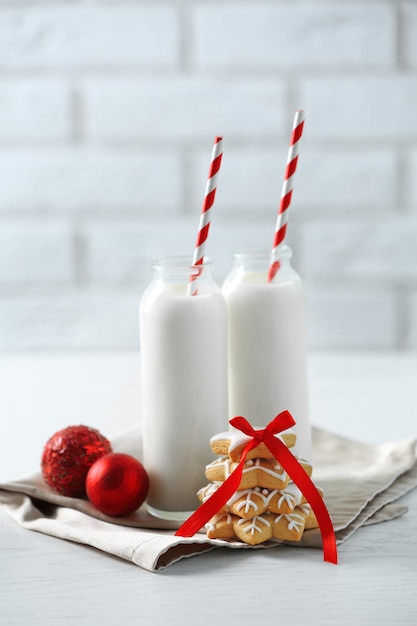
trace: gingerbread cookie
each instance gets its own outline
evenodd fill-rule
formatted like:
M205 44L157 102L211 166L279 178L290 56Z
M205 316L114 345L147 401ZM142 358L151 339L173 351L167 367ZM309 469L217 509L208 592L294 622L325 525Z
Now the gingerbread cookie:
M219 539L236 539L251 545L257 545L269 540L295 542L301 539L304 531L318 527L316 516L300 490L265 445L261 443L248 453L243 466L242 477L238 488L223 507L206 525L207 537ZM212 450L221 456L206 466L206 476L211 483L199 490L198 495L201 502L205 502L229 477L238 467L242 452L251 438L238 431L233 430L213 437L210 442ZM289 448L295 444L296 436L291 430L277 436ZM313 470L311 463L302 459L296 459L310 478Z
M279 513L284 514L293 512L296 506L302 502L303 496L296 484L292 482L284 489L280 490L274 490L267 493L263 492L266 502L266 510L267 510L273 513Z
M206 530L207 537L211 539L221 538L222 539L232 539L235 537L234 526L234 522L240 519L228 513L221 513L214 516L205 526Z
M233 526L236 537L245 543L252 545L256 545L265 542L272 538L272 517L267 514L260 516L256 516L250 519L240 519L233 524Z
M239 485L239 489L249 489L257 487L262 487L270 489L283 489L289 484L289 477L283 468L279 465L275 459L264 459L258 458L245 461L241 481ZM205 474L208 479L215 482L223 482L237 467L238 463L232 462L230 458L224 456L217 459L210 464L206 466Z
M317 520L310 505L299 505L290 513L281 513L277 515L265 509L265 501L260 498L261 490L248 490L244 492L237 492L230 505L230 512L223 512L214 516L206 526L207 536L211 538L222 539L238 539L251 545L256 545L272 539L276 541L286 541L299 542L305 530L309 530L313 528L318 528Z
M300 504L297 508L305 517L305 530L308 530L319 527L317 519L311 507L311 505L307 504Z
M247 518L262 514L264 511L279 514L284 514L293 512L296 506L301 506L303 500L303 496L301 492L292 481L285 489L279 490L270 490L258 487L251 489L238 489L219 512L230 512L243 518ZM217 490L222 483L218 482L211 483L199 490L198 495L200 501L204 502Z
M298 541L301 539L305 526L305 515L295 512L287 514L281 514L273 518L272 531L274 538L282 540Z
M223 483L219 482L211 483L201 488L197 493L197 496L201 502L205 502L219 487ZM229 511L229 507L227 504L219 510L218 513L224 513Z
M216 482L222 482L227 479L230 474L234 471L238 464L231 461L228 456L223 456L216 459L205 467L205 475L208 480Z
M250 545L257 545L269 540L299 542L305 530L318 527L317 521L308 504L296 508L292 513L275 515L267 512L249 517L245 517L224 513L215 515L206 526L208 538L225 539L238 539Z
M211 438L210 443L211 449L216 455L223 456L229 456L233 462L239 462L243 451L248 443L251 441L252 438L237 430L232 430L215 435ZM246 460L259 458L266 459L274 459L274 456L262 441L261 443L250 451L247 455ZM295 433L290 430L280 434L274 435L278 439L284 442L289 449L295 445L296 437Z
M228 504L230 511L241 518L248 519L260 515L265 512L266 508L265 496L261 492L260 488L254 488L256 489L238 490L233 497L229 500Z

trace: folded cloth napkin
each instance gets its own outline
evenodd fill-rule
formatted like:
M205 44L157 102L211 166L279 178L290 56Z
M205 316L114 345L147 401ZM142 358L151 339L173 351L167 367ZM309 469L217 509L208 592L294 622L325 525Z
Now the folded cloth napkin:
M210 540L201 532L190 538L176 537L173 532L177 524L152 518L143 507L128 517L112 518L100 513L87 500L63 497L48 488L39 472L27 478L0 485L0 501L7 513L23 527L75 542L89 545L132 562L148 571L157 571L183 558L209 551L219 546L233 548L277 548L282 544L270 542L253 547L236 541ZM360 527L392 519L404 514L408 508L391 503L417 485L417 449L415 439L379 445L371 445L347 439L319 429L313 429L313 479L324 491L324 498L333 521L338 545ZM112 441L114 451L124 452L140 458L141 432L135 431L121 436ZM301 542L290 544L311 547L321 547L321 536L318 529L305 531Z

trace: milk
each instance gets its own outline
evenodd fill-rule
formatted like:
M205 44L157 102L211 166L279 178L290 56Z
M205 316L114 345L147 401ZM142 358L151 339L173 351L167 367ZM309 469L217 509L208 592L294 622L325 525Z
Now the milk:
M234 269L226 279L223 288L228 310L229 378L229 418L241 414L254 425L265 426L275 415L284 410L289 410L296 421L297 442L293 451L304 459L311 460L311 435L309 417L307 371L306 327L304 297L301 279L289 264L290 250L286 246L281 253L281 267L271 284L267 284L267 272L270 258L268 254L257 253L236 255Z
M212 279L210 266L206 261L205 269L196 282L197 295L189 295L190 269L182 259L165 261L155 266L156 278L142 298L140 309L140 322L144 440L144 464L150 478L150 490L147 502L148 511L159 517L178 520L185 519L199 504L196 493L207 482L204 473L205 466L213 460L209 444L211 436L227 428L227 317L224 297Z

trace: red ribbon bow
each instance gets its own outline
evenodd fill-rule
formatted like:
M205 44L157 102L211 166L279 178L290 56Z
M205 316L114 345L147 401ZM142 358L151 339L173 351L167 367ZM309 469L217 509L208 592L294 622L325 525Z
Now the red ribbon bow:
M241 481L244 465L248 452L263 442L301 491L310 505L317 519L322 538L324 560L332 563L337 564L337 553L336 540L333 525L329 513L319 492L310 478L301 465L282 440L273 436L295 425L295 421L289 411L284 411L279 414L263 429L255 430L243 416L234 417L229 423L251 438L242 453L240 462L236 468L220 486L181 526L175 534L176 536L191 537L203 527L226 503L238 489Z

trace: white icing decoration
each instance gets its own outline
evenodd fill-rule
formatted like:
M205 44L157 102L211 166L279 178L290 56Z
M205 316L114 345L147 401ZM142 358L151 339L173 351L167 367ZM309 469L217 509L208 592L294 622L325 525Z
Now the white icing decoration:
M275 471L269 467L265 467L262 463L263 459L258 458L252 461L251 466L243 468L243 474L248 473L254 471L260 470L268 474L281 481L285 481L287 475L284 469L278 464L274 465L274 468L280 471ZM250 465L248 463L244 465Z
M218 514L213 517L205 526L205 528L209 531L214 531L216 528L216 524L220 523L223 519L226 519L226 523L229 524L232 522L232 518L230 514L226 513L222 513L224 514Z
M213 462L206 466L206 471L213 468L216 469L219 467L223 467L225 479L231 474L234 468L235 464L226 456L220 457L213 461Z
M230 498L227 502L227 506L231 506L238 500L242 497L246 496L248 494L252 493L253 489L248 489L244 490L237 490Z
M251 519L242 519L237 522L238 525L246 524L244 531L250 531L250 534L253 535L257 532L262 533L262 528L259 526L257 526L257 522L261 522L269 527L271 526L270 522L264 518L260 516L256 516Z
M255 491L257 490L252 490L247 493L247 494L245 498L237 505L237 510L240 511L243 509L246 514L252 509L256 511L259 508L257 503L252 500L252 497L254 494L263 499L261 494Z
M268 506L270 502L274 495L278 493L278 491L276 490L268 491L266 488L264 491L265 501L265 505Z
M197 496L202 498L203 500L204 501L208 499L220 486L222 483L219 481L215 482L213 482L203 487L197 492Z
M290 483L285 489L280 491L281 496L278 501L278 505L280 508L285 501L288 506L294 509L296 505L300 502L302 497L302 493L294 483Z
M304 525L304 517L294 513L289 514L284 514L280 515L275 518L274 522L277 523L283 518L287 521L287 527L289 531L295 530L298 532L303 529Z
M268 463L268 460L259 458L246 461L244 465L243 474L249 473L258 469L268 474L281 481L285 481L287 475L285 470L278 464L274 464L272 468L264 465L263 463ZM206 466L206 470L215 469L222 467L224 474L226 480L239 464L231 461L229 457L223 456L216 459Z
M311 506L308 504L299 504L298 507L302 512L305 516L308 516L310 514L311 510Z

